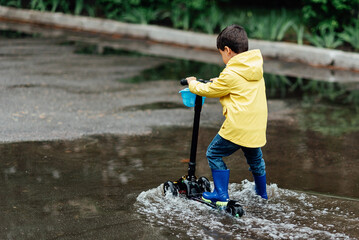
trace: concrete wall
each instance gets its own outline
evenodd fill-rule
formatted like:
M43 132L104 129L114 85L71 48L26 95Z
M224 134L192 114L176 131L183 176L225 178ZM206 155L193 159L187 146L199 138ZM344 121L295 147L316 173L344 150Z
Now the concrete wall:
M30 10L18 9L0 6L0 21L16 21L49 26L87 32L145 39L163 43L174 44L196 48L216 50L216 35L211 35L173 29L159 26L125 23L111 20L64 14L60 13L42 12ZM249 43L251 49L260 49L265 57L269 57L289 61L297 61L316 66L337 68L342 69L359 71L359 54L345 52L338 50L323 49L310 46L301 46L296 44L281 42L274 42L250 39Z

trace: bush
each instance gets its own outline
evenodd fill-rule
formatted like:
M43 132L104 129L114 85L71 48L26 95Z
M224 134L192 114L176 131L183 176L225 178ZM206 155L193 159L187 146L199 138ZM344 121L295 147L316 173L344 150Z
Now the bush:
M327 48L331 48L333 49L343 44L343 41L338 37L338 33L334 31L334 26L332 25L322 25L319 29L319 34L309 34L306 36L310 43L317 47Z
M249 37L253 38L269 40L276 41L281 41L285 36L288 30L294 25L294 21L292 16L289 15L285 9L281 9L281 11L271 10L265 14L258 14L254 16L252 21L248 21L245 25L247 25Z
M356 51L359 51L359 19L357 19L353 26L344 26L344 30L343 32L339 34L339 37L345 42L350 44L352 48Z
M63 12L78 15L85 15L135 23L163 25L180 29L200 31L212 34L218 33L225 27L232 24L242 25L247 31L249 37L266 40L281 41L285 40L303 44L304 35L312 45L332 48L341 47L344 43L359 51L358 23L359 11L359 0L305 0L297 1L275 0L270 2L263 0L245 0L241 1L227 0L135 0L0 0L0 5L22 8L28 8L43 11ZM286 9L278 9L278 6L286 6ZM302 5L302 10L299 9Z
M353 19L358 19L359 13L359 0L304 0L303 13L303 17L306 24L312 31L316 31L323 25L332 25L335 30L342 30L344 26L352 24Z

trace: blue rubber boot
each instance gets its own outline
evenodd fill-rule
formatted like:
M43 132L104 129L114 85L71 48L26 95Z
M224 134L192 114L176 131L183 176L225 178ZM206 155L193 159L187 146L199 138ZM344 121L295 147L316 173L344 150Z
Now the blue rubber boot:
M256 193L260 196L265 199L268 199L266 188L266 174L262 175L264 176L257 176L253 175L255 183L255 187Z
M202 198L204 201L216 203L218 205L226 205L229 200L228 189L230 170L228 169L226 170L212 170L212 175L215 187L214 188L213 192L204 192Z

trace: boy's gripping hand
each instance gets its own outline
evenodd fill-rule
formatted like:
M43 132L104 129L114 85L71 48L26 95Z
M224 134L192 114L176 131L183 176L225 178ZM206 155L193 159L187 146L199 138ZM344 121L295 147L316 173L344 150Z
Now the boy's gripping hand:
M188 83L188 86L192 80L193 81L197 80L197 78L192 76L191 77L187 77L186 79Z

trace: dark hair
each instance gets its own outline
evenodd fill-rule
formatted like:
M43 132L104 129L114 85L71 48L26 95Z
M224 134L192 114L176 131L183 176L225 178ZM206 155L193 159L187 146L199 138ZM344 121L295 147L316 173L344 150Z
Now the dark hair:
M240 53L244 52L248 50L248 39L247 34L244 28L238 25L230 25L221 31L217 38L217 49L224 51L225 46L229 47L230 49L236 53Z

